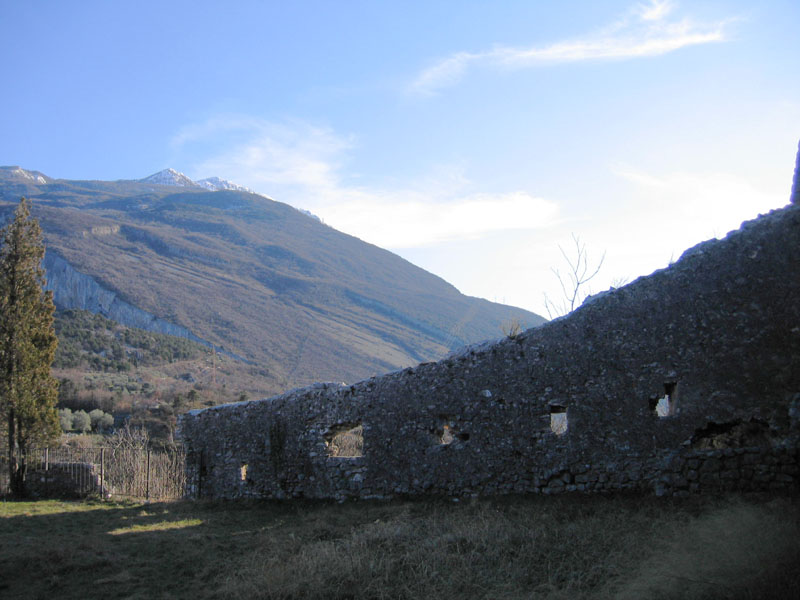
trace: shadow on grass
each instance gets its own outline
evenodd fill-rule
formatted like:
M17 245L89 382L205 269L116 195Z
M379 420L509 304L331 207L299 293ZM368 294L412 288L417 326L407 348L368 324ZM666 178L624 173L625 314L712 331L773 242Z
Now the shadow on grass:
M49 501L0 503L0 598L409 598L432 597L505 598L795 598L800 590L800 575L790 570L800 556L800 512L797 498L701 499L678 501L632 496L574 496L566 497L508 497L458 503L440 500L335 503L321 502L185 502L150 504L73 503Z
M230 540L264 531L297 511L291 507L265 504L256 507L183 502L146 504L126 504L39 501L37 502L0 502L0 598L37 598L146 597L155 598L202 597L205 587L219 575L220 558L238 544Z

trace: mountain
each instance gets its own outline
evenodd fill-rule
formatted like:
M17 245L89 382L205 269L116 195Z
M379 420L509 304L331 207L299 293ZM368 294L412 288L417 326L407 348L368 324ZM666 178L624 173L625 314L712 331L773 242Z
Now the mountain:
M211 177L196 181L191 180L188 176L173 169L168 168L142 179L138 180L139 182L178 187L197 188L202 188L213 191L228 190L233 190L254 193L252 190L238 184L216 177Z
M5 166L0 168L0 180L6 188L12 189L16 186L25 186L29 184L47 184L53 181L38 171L31 171L25 170L17 166Z
M275 392L316 381L351 381L438 358L465 344L500 337L502 325L516 318L527 328L544 322L544 318L524 310L462 295L452 285L387 251L336 230L286 204L239 189L207 190L176 171L168 170L142 180L78 181L55 179L16 167L0 167L0 215L7 218L22 195L29 197L42 226L48 250L45 264L57 307L89 310L133 327L189 338L248 364L259 365L268 376L263 392Z
M218 177L211 177L200 180L196 182L200 186L213 191L226 190L234 190L255 193L248 188Z
M182 173L175 171L174 169L168 168L140 180L139 181L143 183L148 183L171 186L182 187L202 187Z

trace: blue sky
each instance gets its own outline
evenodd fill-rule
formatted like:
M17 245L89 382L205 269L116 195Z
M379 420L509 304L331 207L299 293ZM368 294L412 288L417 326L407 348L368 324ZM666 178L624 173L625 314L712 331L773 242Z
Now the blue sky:
M395 252L450 281L463 292L543 312L543 293L558 298L557 282L550 268L562 266L559 244L567 250L575 233L585 242L592 260L606 257L593 291L661 269L698 241L725 234L746 219L787 204L800 129L800 4L796 0L753 2L724 1L404 2L170 2L0 1L0 47L4 64L0 102L0 164L20 166L60 178L134 179L170 166L196 179L217 175L321 216L329 225Z

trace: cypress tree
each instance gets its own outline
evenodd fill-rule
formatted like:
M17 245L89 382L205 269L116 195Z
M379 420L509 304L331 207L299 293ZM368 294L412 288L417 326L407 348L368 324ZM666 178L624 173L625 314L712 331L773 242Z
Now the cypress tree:
M56 408L57 396L57 382L51 375L50 370L55 354L57 343L54 327L54 306L51 292L44 291L45 275L42 265L45 251L41 230L37 220L30 216L30 202L23 198L17 207L12 221L0 231L0 343L0 412L7 439L10 489L14 496L25 496L26 452L33 444L50 439L60 430Z

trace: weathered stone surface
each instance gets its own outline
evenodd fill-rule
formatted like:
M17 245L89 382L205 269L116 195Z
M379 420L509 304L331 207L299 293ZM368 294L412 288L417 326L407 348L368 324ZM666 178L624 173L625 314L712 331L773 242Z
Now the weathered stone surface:
M43 498L47 497L66 498L81 498L93 493L104 495L109 491L103 488L98 466L89 462L54 462L49 464L47 469L41 468L30 470L27 475L26 489L32 497Z
M795 168L793 180L792 190L790 198L791 203L800 204L800 142L798 145L798 150Z
M350 385L320 384L265 400L226 405L186 414L179 425L187 451L189 494L204 497L340 498L430 494L456 496L482 494L587 492L640 489L665 494L742 489L797 489L800 359L800 205L791 205L750 222L721 240L705 242L689 250L672 266L591 300L570 315L509 339L465 349L437 363L428 363ZM361 456L333 457L327 444L338 431L362 425ZM657 415L654 401L669 395L669 415Z

